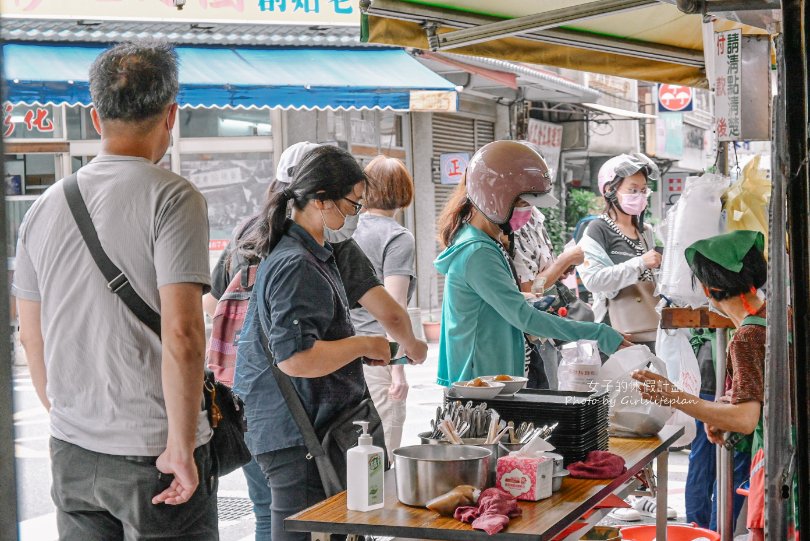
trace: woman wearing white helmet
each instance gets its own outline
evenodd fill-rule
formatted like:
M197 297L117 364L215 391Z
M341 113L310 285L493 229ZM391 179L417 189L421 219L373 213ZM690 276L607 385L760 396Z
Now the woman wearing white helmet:
M609 321L616 330L631 335L634 342L654 343L658 317L651 309L655 284L653 270L661 266L661 254L655 250L655 240L652 228L643 222L643 217L651 191L647 183L660 180L660 172L655 163L642 153L620 155L610 159L601 167L598 176L598 187L606 202L605 212L590 224L579 244L585 253L585 261L577 268L584 285L594 296L594 312L596 321Z
M496 141L481 148L470 161L465 173L466 183L461 184L440 218L440 240L446 248L435 261L435 266L445 277L438 378L439 384L447 386L457 381L493 374L524 375L525 333L535 336L565 340L590 339L598 341L600 350L611 355L625 342L620 334L604 325L576 322L536 310L527 303L517 284L517 277L505 248L500 241L502 234L512 232L515 207L547 206L554 201L549 195L551 181L545 161L534 149L515 141Z

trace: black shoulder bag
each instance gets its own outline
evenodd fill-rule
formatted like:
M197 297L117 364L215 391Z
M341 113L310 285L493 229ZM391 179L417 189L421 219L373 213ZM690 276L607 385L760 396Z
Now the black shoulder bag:
M205 406L213 432L211 447L215 470L218 476L223 476L251 461L251 455L244 441L244 434L246 430L243 403L227 386L215 380L212 372L206 370L204 378L204 390ZM147 304L133 288L126 275L111 261L101 245L98 235L78 186L77 175L73 174L64 180L63 185L69 208L94 261L107 282L108 289L119 297L138 319L148 327L160 338L161 332L160 315Z
M279 369L269 348L268 336L260 317L262 335L260 341L277 383L292 416L302 435L307 451L306 459L315 461L326 497L330 497L346 490L347 482L346 452L357 445L362 430L353 422L360 420L369 422L368 432L372 435L374 445L383 449L387 469L389 467L382 422L367 388L363 400L357 405L344 411L329 423L328 427L321 435L317 434L290 377ZM327 277L334 289L335 284Z

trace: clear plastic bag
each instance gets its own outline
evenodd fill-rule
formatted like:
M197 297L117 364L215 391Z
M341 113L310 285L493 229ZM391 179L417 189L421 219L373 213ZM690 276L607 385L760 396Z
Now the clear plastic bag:
M668 213L659 231L665 240L665 248L658 285L658 292L680 306L702 307L706 304L707 300L700 287L693 287L692 276L684 255L686 248L697 241L723 233L721 196L729 186L729 178L719 175L707 174L700 177L689 177L682 196Z
M699 365L690 342L690 333L689 329L665 330L659 329L656 344L657 355L666 362L666 372L669 380L683 391L695 396L699 396L701 385L701 377ZM685 431L683 436L673 444L673 448L690 444L696 435L695 419L676 409L667 424L685 427Z
M636 381L631 378L631 372L645 368L662 375L666 374L665 362L652 354L647 346L638 345L620 350L611 356L600 371L599 379L609 392L610 408L610 434L621 437L645 437L657 434L672 416L672 408L658 405L652 402L643 400Z
M586 340L580 340L562 346L562 360L558 369L559 390L564 391L587 392L593 392L596 388L597 381L601 364L601 359L596 341Z

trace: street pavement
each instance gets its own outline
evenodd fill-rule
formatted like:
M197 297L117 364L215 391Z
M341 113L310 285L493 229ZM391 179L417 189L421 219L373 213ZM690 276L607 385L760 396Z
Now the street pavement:
M35 394L27 369L23 366L14 366L15 431L15 448L18 488L20 541L54 541L58 538L53 504L50 497L51 476L48 449L48 419ZM431 345L428 359L424 365L406 367L410 390L407 401L408 411L402 445L419 444L418 433L430 430L429 422L442 400L442 388L436 384L438 345ZM248 541L253 539L254 522L244 477L239 470L220 479L219 497L220 517L220 533L222 541ZM684 521L683 491L687 468L687 452L679 452L670 454L669 469L669 505L678 511L679 521Z

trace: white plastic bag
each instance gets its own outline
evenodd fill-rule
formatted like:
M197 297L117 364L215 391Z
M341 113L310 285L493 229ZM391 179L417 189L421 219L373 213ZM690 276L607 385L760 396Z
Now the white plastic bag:
M665 247L657 291L680 306L702 307L707 301L702 289L693 287L692 276L684 255L686 248L697 241L723 233L721 196L729 186L729 179L719 175L707 174L700 177L688 177L683 195L668 212L664 223L659 230L665 241Z
M653 436L661 430L672 415L672 407L658 405L643 399L636 381L631 378L631 373L635 370L647 368L654 372L663 375L667 372L665 362L652 354L647 346L637 345L615 352L600 370L600 382L609 390L610 412L610 433L615 436L624 437L642 437Z
M601 359L596 341L586 340L581 340L562 346L562 360L558 369L559 391L591 392L595 390L601 364Z
M659 329L657 334L656 349L657 355L665 361L667 376L670 381L683 391L695 396L699 396L701 385L701 376L698 362L690 343L690 332L686 329L667 330ZM695 419L676 409L667 424L679 426L683 426L685 430L684 435L671 446L680 447L691 443L696 434Z

